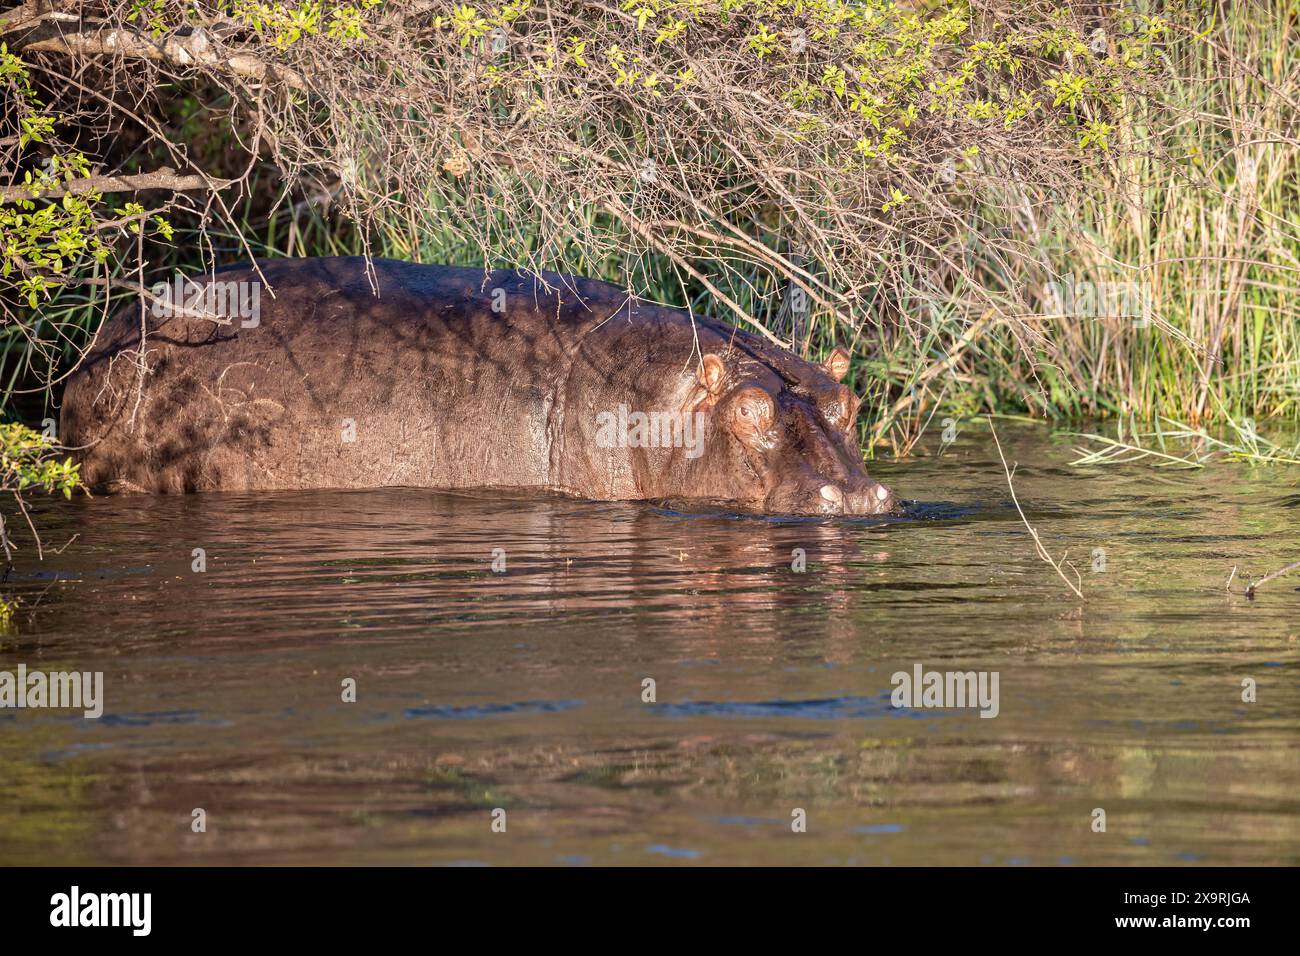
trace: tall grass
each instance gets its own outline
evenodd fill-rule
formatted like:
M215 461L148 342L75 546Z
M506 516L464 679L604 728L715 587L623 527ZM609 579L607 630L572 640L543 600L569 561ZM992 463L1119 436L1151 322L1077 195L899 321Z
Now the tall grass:
M1098 281L1132 281L1150 296L1150 325L1118 317L1052 316L1050 304L1039 297L1044 341L1027 352L1005 337L993 336L971 366L975 381L992 385L998 400L1052 418L1132 415L1148 423L1167 417L1195 427L1243 418L1295 417L1300 410L1300 56L1300 7L1295 2L1250 1L1217 5L1200 34L1185 32L1167 49L1165 89L1159 101L1132 105L1127 135L1138 148L1113 172L1113 186L1088 197L1061 197L1059 217L1039 234L1034 251L1058 275L1069 272ZM1025 269L1018 275L995 274L994 279L1031 285L1048 277Z

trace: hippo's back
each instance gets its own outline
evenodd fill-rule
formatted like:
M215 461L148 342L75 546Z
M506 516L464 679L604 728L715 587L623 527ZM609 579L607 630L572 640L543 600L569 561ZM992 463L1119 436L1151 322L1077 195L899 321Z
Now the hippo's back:
M80 449L84 480L92 486L152 491L413 485L428 487L542 487L569 491L555 461L569 378L591 334L628 304L623 292L605 283L554 275L431 266L357 258L269 260L219 271L197 287L168 287L144 312L134 303L104 325L95 348L69 382L64 398L61 435L65 445ZM672 311L650 307L660 322Z

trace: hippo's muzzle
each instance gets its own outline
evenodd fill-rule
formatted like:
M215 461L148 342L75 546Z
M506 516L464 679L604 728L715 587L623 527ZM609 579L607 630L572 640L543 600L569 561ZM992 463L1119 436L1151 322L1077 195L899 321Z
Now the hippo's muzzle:
M823 503L822 508L824 513L852 515L872 515L886 513L894 509L895 501L893 494L883 485L876 482L866 482L854 486L847 492L837 484L825 484L819 490L819 497Z
M893 493L883 485L870 479L850 482L830 482L822 480L777 488L764 503L765 510L774 513L814 515L870 516L889 513L895 509L897 501Z

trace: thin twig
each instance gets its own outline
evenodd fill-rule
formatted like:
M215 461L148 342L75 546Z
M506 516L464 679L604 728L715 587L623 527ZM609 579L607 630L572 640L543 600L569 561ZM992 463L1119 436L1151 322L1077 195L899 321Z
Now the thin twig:
M1038 533L1029 523L1021 507L1012 482L1013 469L1008 465L995 429L990 419L989 426L1007 477L1008 485L1013 502L1023 522L1035 544L1039 557L1051 566L1066 584L1079 598L1083 600L1083 594L1080 587L1068 580L1060 567L1067 553L1062 555L1061 564L1052 558L1042 543ZM1074 570L1073 566L1066 564Z

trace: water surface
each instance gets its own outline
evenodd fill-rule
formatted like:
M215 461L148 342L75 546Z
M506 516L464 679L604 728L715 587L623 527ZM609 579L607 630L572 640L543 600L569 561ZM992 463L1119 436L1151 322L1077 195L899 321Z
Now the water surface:
M1005 435L1022 504L1049 549L1077 564L1086 600L1079 601L1038 557L1010 500L995 449L973 429L940 456L874 466L872 474L918 502L905 517L851 522L766 520L661 507L397 490L85 499L37 508L47 548L72 544L36 563L26 547L6 587L23 602L14 629L0 637L0 669L104 671L105 715L96 722L67 711L0 710L0 863L967 864L1300 863L1300 577L1272 580L1253 602L1223 587L1234 565L1249 580L1300 558L1300 493L1295 472L1224 464L1193 472L1071 468L1069 445L1032 430ZM924 669L999 672L999 715L891 706L892 673ZM1242 679L1256 681L1257 701L1242 702ZM194 809L206 811L207 832L191 832ZM1094 808L1106 810L1106 833L1092 832ZM807 832L791 832L796 809L806 813ZM356 681L356 703L341 700L347 678ZM506 832L492 831L495 809L505 810Z

